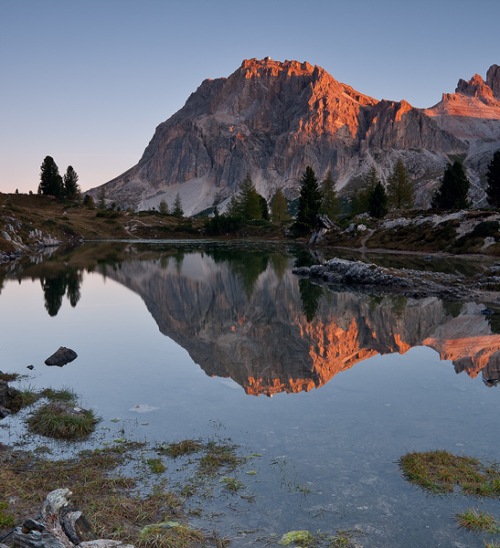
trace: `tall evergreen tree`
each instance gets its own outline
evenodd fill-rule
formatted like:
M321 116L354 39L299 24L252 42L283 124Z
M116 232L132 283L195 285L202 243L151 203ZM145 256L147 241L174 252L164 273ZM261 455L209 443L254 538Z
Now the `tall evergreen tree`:
M184 214L181 199L179 193L177 193L176 197L173 203L172 210L172 215L179 218L183 216Z
M275 194L271 200L270 206L271 210L271 218L273 222L279 222L291 219L288 213L288 208L285 196L279 187Z
M262 207L260 198L251 179L249 174L247 173L245 180L241 185L238 198L241 205L241 215L245 220L258 219L262 219Z
M495 152L495 153L488 167L487 174L487 183L486 191L489 205L496 208L500 207L500 150Z
M58 167L52 157L46 156L41 166L40 177L40 181L38 189L38 194L53 196L57 198L61 198L63 194L63 181L61 176L60 176Z
M369 212L371 196L375 188L380 181L378 177L377 172L374 166L372 166L367 176L364 188L357 190L352 194L350 202L350 211L351 215L357 215Z
M331 170L329 170L326 178L321 184L321 207L320 209L321 213L325 214L332 220L336 218L341 212L341 205L335 190L335 182L332 176Z
M449 164L445 170L440 188L434 194L431 204L432 207L438 209L463 209L469 207L468 194L470 183L465 173L463 165L456 160L453 165Z
M63 178L64 186L64 195L67 199L72 200L78 200L80 197L80 189L78 183L79 178L77 174L71 165L69 165Z
M296 221L296 225L297 225L310 229L314 227L316 221L316 217L320 211L321 203L321 193L318 185L318 181L313 170L310 166L307 166L305 171L301 179L302 184L300 194L298 206L298 211Z
M379 180L370 194L369 207L369 214L373 217L378 218L382 218L387 214L388 210L388 199L384 187Z
M411 209L414 205L414 186L412 182L401 158L400 157L397 161L393 171L388 180L387 190L387 194L389 205L397 209Z

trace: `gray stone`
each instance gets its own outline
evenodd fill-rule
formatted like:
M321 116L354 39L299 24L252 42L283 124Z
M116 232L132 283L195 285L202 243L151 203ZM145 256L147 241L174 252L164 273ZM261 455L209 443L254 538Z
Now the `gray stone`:
M65 347L60 347L55 353L45 360L45 364L51 366L57 366L61 367L75 360L78 356L75 351Z

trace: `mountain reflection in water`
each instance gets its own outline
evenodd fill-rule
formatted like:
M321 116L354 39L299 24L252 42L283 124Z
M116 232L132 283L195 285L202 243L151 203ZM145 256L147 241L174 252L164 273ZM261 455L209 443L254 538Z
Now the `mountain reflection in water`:
M457 374L464 371L473 378L481 373L486 386L495 386L500 376L500 335L494 334L496 317L482 315L485 306L472 303L448 303L434 297L418 300L397 296L373 296L349 291L333 292L291 275L291 269L298 262L281 252L260 250L248 251L216 247L200 250L176 246L137 254L135 248L128 248L125 255L117 253L113 246L105 258L86 263L79 255L50 265L49 269L40 264L17 274L20 279L24 277L39 278L44 292L45 306L50 316L57 315L65 293L72 306L76 306L80 297L83 264L88 271L97 271L132 290L141 297L162 333L187 350L191 357L209 376L230 377L252 395L302 392L323 386L336 374L376 354L405 353L414 346L429 346L438 352L442 360L452 360Z
M191 357L210 376L229 377L242 386L247 394L271 396L281 392L294 393L322 386L338 373L371 356L397 352L403 354L415 346L428 346L439 352L441 359L452 360L457 373L464 371L473 378L481 372L486 385L494 385L498 381L500 368L500 335L492 334L491 319L481 313L486 307L472 303L446 303L434 297L420 300L408 299L402 296L373 297L346 291L335 293L310 284L308 280L299 280L290 273L294 261L278 254L254 254L253 258L194 252L148 261L131 260L121 263L120 268L106 270L106 275L140 295L161 331L188 351Z

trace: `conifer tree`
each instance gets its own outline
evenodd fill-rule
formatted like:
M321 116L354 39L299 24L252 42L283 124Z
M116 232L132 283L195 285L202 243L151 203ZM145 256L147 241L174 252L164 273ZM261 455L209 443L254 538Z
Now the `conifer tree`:
M335 182L332 176L331 170L329 170L326 178L321 184L321 195L322 195L320 212L328 216L332 220L336 218L341 212L341 205L335 190Z
M271 200L270 206L271 210L271 218L273 222L279 222L291 219L288 213L288 208L285 196L279 187Z
M63 180L59 173L58 167L52 157L46 156L41 166L40 179L38 190L38 194L53 196L60 199L63 195Z
M470 187L470 183L465 173L463 165L456 160L453 165L449 164L445 170L440 188L434 194L431 204L432 207L438 209L463 209L469 207L468 195L468 191Z
M79 178L72 166L69 165L63 178L64 186L64 195L67 199L72 200L78 200L80 197L80 189L78 183Z
M177 194L172 207L172 215L175 217L179 218L183 216L184 214L181 199L179 193L177 193Z
M372 166L367 176L365 187L354 192L351 197L350 204L350 211L351 215L357 215L369 212L371 196L376 186L380 181L378 177L377 172L374 166Z
M411 209L414 205L414 186L412 182L401 158L400 157L397 161L393 171L388 180L387 190L387 194L389 205L397 209Z
M249 174L247 173L246 177L240 188L239 195L239 199L241 206L241 215L245 220L258 219L262 219L262 208L260 198L251 179Z
M487 174L487 183L486 191L489 205L496 208L500 207L500 150L495 152L495 153L488 167Z
M160 202L159 206L159 210L160 214L165 215L169 213L169 208L167 203L164 198Z
M307 166L305 171L301 179L302 184L300 194L298 206L298 211L295 226L301 230L312 229L316 222L316 217L320 211L321 203L321 193L318 185L318 181L313 170L310 166Z
M373 217L378 218L382 218L387 214L388 210L388 199L384 187L379 180L370 194L369 207L369 214Z

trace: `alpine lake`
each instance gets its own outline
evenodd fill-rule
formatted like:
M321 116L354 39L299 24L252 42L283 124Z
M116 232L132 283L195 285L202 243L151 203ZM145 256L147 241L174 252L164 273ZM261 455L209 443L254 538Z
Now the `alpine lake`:
M57 250L3 267L0 279L0 371L23 375L12 387L74 389L83 408L92 408L101 420L88 441L61 442L28 433L25 421L32 408L0 420L0 443L26 450L46 446L55 460L87 448L128 440L145 441L152 447L183 440L218 440L235 445L240 465L211 479L185 499L187 508L197 509L188 519L193 528L215 529L235 547L272 545L289 531L303 530L334 536L346 530L354 547L479 547L500 540L500 535L470 532L458 526L454 515L472 507L500 519L499 498L473 498L457 492L446 496L431 495L405 480L397 461L408 452L442 450L495 463L500 455L499 417L500 331L498 316L485 314L488 303L448 303L433 297L417 300L391 295L375 295L346 288L331 290L293 276L292 267L316 262L304 248L258 242L141 241L86 243L75 249ZM471 260L429 261L422 257L368 256L368 260L384 265L472 273L488 266ZM162 479L174 491L186 486L194 456L174 459L162 455ZM63 367L47 367L43 361L62 345L76 351L79 358ZM238 490L223 488L226 474L237 482Z

